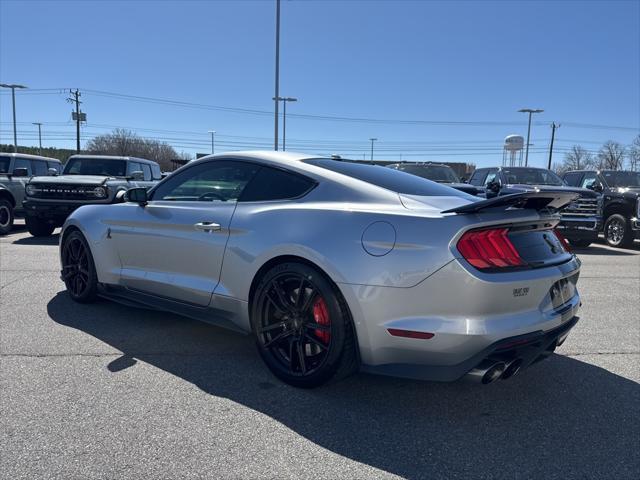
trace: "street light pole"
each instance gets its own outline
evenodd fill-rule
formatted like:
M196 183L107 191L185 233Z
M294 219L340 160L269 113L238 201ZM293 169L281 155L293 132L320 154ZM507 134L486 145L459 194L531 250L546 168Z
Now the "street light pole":
M22 85L16 84L0 84L0 87L7 88L11 89L12 95L13 120L14 147L14 153L17 153L17 139L16 118L15 95L15 89L23 89L28 88Z
M42 123L38 122L34 122L31 124L39 126L38 127L39 141L39 154L42 155L42 146L41 133L41 129Z
M274 150L278 151L278 132L279 110L279 55L280 33L280 0L276 0L276 21L275 62L275 94L273 98L275 103L274 126Z
M274 100L283 102L283 137L282 150L285 151L286 149L286 106L287 102L297 102L299 99L292 97L274 97Z
M215 152L214 136L216 132L215 130L210 130L207 132L211 134L211 153L214 154Z
M549 156L548 161L548 169L551 170L552 160L553 148L555 136L555 133L556 129L560 127L560 124L556 125L553 121L551 126L552 130L552 134L550 144Z
M369 139L371 142L371 155L370 160L373 161L373 156L374 142L378 140L377 138L371 138Z
M521 109L517 111L523 113L528 113L528 123L527 140L526 145L525 162L525 166L528 166L528 158L530 138L531 121L533 113L541 113L545 110L541 109Z

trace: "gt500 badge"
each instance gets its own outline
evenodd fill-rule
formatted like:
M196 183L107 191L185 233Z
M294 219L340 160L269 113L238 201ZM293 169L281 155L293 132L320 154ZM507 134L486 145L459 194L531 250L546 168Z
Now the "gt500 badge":
M514 288L513 291L513 296L516 297L524 296L528 295L529 289L529 287L523 287L521 288Z

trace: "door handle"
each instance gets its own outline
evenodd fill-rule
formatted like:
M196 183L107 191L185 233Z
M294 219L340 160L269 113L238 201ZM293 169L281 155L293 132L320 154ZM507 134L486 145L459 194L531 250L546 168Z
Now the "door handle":
M203 221L204 222L199 222L195 224L194 223L194 228L197 230L203 231L209 233L211 233L215 231L220 231L221 229L221 225L213 222Z

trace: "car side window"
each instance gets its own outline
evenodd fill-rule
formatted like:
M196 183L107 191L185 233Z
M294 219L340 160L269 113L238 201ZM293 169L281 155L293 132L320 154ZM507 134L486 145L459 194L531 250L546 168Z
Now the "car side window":
M567 184L567 185L575 187L579 185L583 174L582 172L569 172L564 175L563 179Z
M152 201L196 201L217 202L236 201L241 195L246 186L261 167L252 163L219 160L205 163L188 168L176 175L172 175L168 180L162 183L152 192Z
M46 161L38 160L31 160L33 174L37 176L43 176L48 174L48 169Z
M59 175L62 171L62 166L60 163L51 161L48 161L47 164L48 164L48 168L53 168L57 170L57 171Z
M469 181L470 184L476 186L480 186L484 184L484 179L486 175L487 171L486 169L477 169L473 174Z
M581 188L593 188L593 186L597 181L597 177L595 173L596 172L589 172L584 175L584 177L580 185Z
M151 164L152 178L154 180L159 180L162 178L162 174L159 165L155 164Z
M152 179L151 169L149 165L147 164L140 164L143 172L143 177L144 181L151 181Z
M247 186L238 200L242 202L269 201L291 199L301 197L314 187L316 182L299 174L269 167L261 167L260 169Z
M28 177L33 175L33 171L31 167L31 161L26 159L17 157L14 161L14 170L20 168L25 168L27 169L27 173Z
M483 184L485 187L491 182L495 180L498 173L497 170L492 170L494 171L489 171L489 172L486 177Z
M127 162L127 175L129 176L133 174L131 173L138 171L142 171L142 167L140 163L136 162Z

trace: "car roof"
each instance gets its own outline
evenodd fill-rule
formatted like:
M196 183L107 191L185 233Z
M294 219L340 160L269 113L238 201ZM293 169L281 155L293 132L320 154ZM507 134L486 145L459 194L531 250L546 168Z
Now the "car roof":
M17 157L23 157L31 159L37 159L49 161L54 161L59 163L63 163L58 159L37 155L28 154L20 153L10 153L0 152L0 155L4 156Z
M418 161L415 162L411 161L402 161L404 162L400 162L387 165L389 167L394 166L436 166L441 167L452 168L448 165L443 163L438 162L426 161L422 162Z
M150 160L137 157L123 156L104 155L86 154L75 154L70 156L68 160L75 158L88 158L105 159L109 159L129 161L133 161L146 163L157 164L157 162Z

